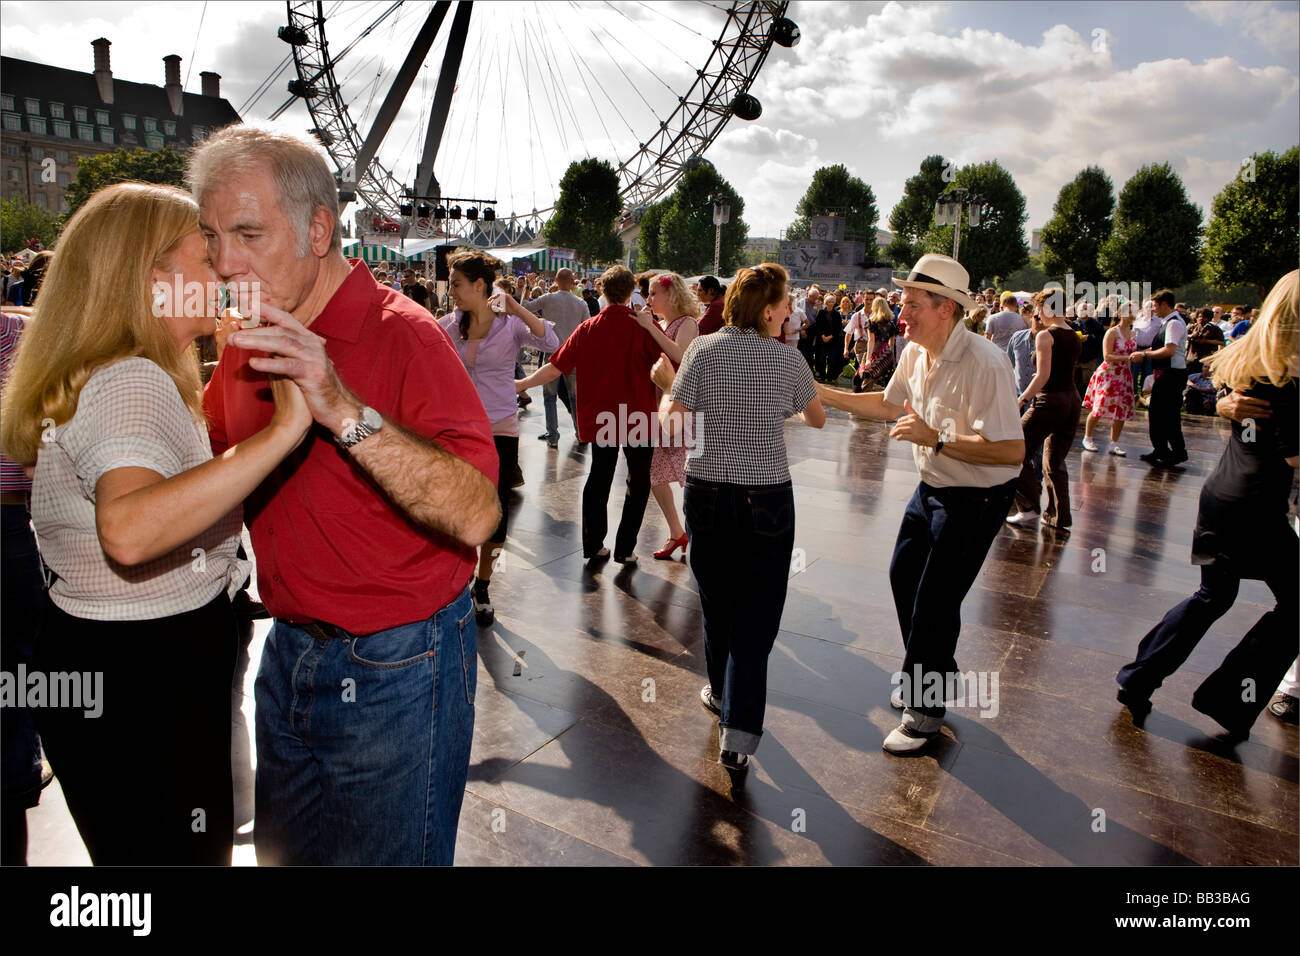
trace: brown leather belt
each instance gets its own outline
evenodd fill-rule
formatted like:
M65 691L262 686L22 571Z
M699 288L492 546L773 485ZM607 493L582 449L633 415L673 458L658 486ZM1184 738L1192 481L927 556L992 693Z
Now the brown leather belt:
M29 502L29 492L18 492L11 491L0 493L0 504L7 505L15 505L28 506Z
M294 622L294 626L298 627L315 639L320 640L330 640L339 638L341 636L336 630L335 626L327 623L315 622Z

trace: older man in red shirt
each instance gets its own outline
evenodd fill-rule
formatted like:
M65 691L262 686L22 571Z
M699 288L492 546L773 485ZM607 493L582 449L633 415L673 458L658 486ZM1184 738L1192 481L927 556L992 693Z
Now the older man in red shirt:
M604 543L608 527L607 506L620 446L628 463L628 487L615 540L614 561L632 566L638 560L634 550L651 487L650 466L658 430L658 394L649 372L662 353L679 363L684 351L661 331L648 308L635 312L626 305L635 287L635 278L628 268L615 266L605 272L600 282L608 305L599 313L580 324L544 366L515 384L519 393L577 371L577 421L579 441L591 442L591 468L584 488L582 533L584 558L597 561L611 556Z
M245 513L257 562L259 596L276 619L264 649L256 684L256 850L261 864L451 864L472 736L477 646L469 584L477 546L488 538L500 517L494 483L497 461L487 416L451 341L428 312L400 293L377 283L365 266L342 255L336 186L326 161L312 145L294 138L236 125L211 136L191 157L190 176L212 265L224 281L257 290L261 305L244 305L263 326L233 332L204 396L214 454L222 454L265 426L274 411L268 376L285 375L298 383L317 423L302 444L246 501Z

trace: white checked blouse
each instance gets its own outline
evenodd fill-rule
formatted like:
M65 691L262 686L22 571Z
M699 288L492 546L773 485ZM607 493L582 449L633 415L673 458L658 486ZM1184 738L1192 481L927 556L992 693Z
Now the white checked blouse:
M248 574L249 564L236 558L243 510L238 508L185 545L158 559L131 567L116 564L103 553L95 526L95 493L98 480L105 472L122 467L145 467L169 478L212 459L206 428L194 420L170 377L155 363L136 356L101 369L91 376L80 392L76 413L67 423L53 427L53 436L39 450L32 495L32 517L44 560L59 578L50 589L51 600L69 615L90 620L151 620L201 608L224 590L232 595Z
M688 451L685 469L687 477L737 484L767 485L785 483L790 477L784 434L784 420L802 411L817 395L812 372L803 356L778 339L764 338L755 331L725 326L716 333L697 337L687 348L672 388L672 399L696 414L694 437L696 447Z

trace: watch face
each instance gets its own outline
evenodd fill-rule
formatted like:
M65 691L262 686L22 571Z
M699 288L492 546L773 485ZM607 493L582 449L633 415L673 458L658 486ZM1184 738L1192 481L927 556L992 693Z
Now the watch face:
M382 424L382 418L376 410L367 406L362 410L361 422L373 431L379 429Z

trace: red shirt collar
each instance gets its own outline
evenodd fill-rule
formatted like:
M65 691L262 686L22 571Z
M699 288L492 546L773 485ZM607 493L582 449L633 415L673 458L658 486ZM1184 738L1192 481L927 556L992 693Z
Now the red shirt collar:
M328 338L336 338L351 343L358 342L367 315L375 301L376 294L381 288L364 262L358 259L347 259L352 270L310 326L312 332Z

